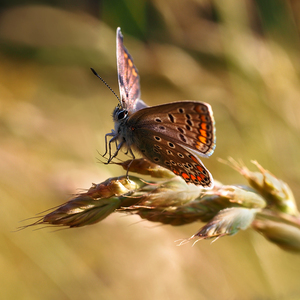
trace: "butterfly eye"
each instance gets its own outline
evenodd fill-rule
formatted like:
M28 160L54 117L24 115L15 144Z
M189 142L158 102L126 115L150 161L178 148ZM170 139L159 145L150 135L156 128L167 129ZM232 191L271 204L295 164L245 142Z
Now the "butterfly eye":
M118 114L117 116L118 120L122 120L123 119L128 115L128 111L126 110L121 110Z

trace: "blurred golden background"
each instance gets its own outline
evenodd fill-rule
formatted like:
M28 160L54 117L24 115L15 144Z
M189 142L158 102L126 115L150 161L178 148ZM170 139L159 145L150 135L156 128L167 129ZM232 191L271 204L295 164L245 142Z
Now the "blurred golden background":
M14 1L2 1L0 8L0 180L1 209L0 214L1 233L0 264L1 299L158 299L300 299L300 257L281 250L252 230L243 231L232 237L225 237L212 244L208 241L176 247L175 240L191 236L200 228L201 223L180 227L162 226L141 220L136 216L113 215L95 225L77 229L59 230L53 227L35 231L34 227L14 233L17 227L25 223L20 221L67 201L70 195L113 176L125 173L117 165L102 165L98 160L104 151L104 135L113 128L111 114L118 100L89 70L92 66L118 94L115 48L115 30L120 25L124 36L124 42L140 72L142 99L150 105L182 100L200 100L211 104L215 115L217 134L217 147L212 157L203 161L216 179L226 184L245 183L244 179L229 167L218 162L217 158L231 157L242 160L251 168L250 160L255 159L264 167L289 184L298 200L300 192L300 69L299 50L300 2L279 0L267 1L241 0L188 0L54 1Z

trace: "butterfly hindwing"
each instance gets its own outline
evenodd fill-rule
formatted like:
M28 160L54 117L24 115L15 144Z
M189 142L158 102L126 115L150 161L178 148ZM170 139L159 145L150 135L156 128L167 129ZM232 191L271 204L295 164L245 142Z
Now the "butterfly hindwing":
M203 186L205 188L211 188L213 185L213 178L209 172L202 163L199 158L194 155L186 148L181 145L173 143L161 137L159 140L153 140L154 131L145 129L141 135L141 132L137 132L135 147L150 161L162 166L170 170L175 174L182 177L187 183L192 183Z

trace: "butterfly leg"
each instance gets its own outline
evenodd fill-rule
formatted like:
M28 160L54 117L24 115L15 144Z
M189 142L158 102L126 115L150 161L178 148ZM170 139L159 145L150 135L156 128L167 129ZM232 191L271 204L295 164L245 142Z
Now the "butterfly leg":
M109 149L109 156L107 164L108 163L112 160L112 157L113 159L111 152L112 154L111 145L111 144L114 140L116 144L116 148L119 149L117 147L117 140L115 136L114 138L112 138L109 142L109 147L108 145ZM117 153L118 151L117 149Z
M132 163L135 159L135 156L130 147L127 149L127 154L129 151L130 155L131 153L132 159L128 165L126 175L127 179L130 177L128 175L130 167Z
M112 132L105 135L105 152L102 156L104 157L108 152L108 145L109 144L109 156L111 157L111 148L110 144L113 140L116 140L116 136L113 130ZM108 140L106 139L110 136L114 136L113 137L109 142L109 143L106 141Z
M119 150L121 149L124 144L123 140L118 146L115 153L112 156L111 154L111 150L110 143L114 141L116 139L112 138L109 142L109 148L110 156L108 160L105 164L109 164L113 159L114 158L118 155Z

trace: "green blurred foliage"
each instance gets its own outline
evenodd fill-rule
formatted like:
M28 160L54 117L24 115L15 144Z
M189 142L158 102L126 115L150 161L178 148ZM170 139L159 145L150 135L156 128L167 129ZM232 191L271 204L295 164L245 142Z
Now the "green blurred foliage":
M114 96L88 69L92 67L118 92L115 53L115 29L121 25L125 45L133 57L141 78L142 99L150 105L189 99L209 102L213 107L217 129L217 146L214 155L204 162L215 178L226 184L240 183L240 177L231 169L217 161L218 157L225 158L230 155L247 163L253 158L291 186L299 205L300 184L300 115L299 42L300 6L298 1L204 0L178 0L66 1L4 1L1 5L0 30L0 190L2 208L0 212L1 236L0 265L1 299L248 299L298 299L300 294L299 281L299 257L281 251L256 234L244 232L232 237L219 240L213 244L204 241L194 246L175 247L174 241L188 236L201 226L195 224L178 228L167 226L151 228L151 223L132 224L141 220L135 217L122 218L117 214L96 225L79 229L60 231L49 230L13 232L19 221L66 201L70 194L123 172L117 166L98 163L99 153L104 153L104 135L113 127L111 113L117 102Z

